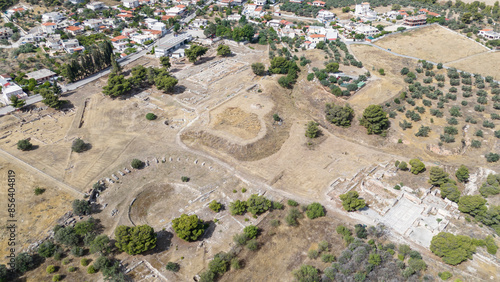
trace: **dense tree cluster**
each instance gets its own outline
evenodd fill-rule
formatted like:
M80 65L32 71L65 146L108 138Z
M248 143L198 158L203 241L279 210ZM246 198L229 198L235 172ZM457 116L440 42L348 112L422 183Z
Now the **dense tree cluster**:
M70 81L72 82L90 75L102 70L110 66L114 60L113 53L113 48L110 42L106 40L97 45L91 46L89 52L84 55L80 56L78 59L74 59L70 62L62 66L63 71L63 75Z
M125 252L130 255L134 255L139 254L152 249L156 247L157 238L155 233L152 227L145 225L130 227L122 225L117 227L115 231L115 246L121 251Z
M199 219L197 215L193 215L189 216L183 213L179 218L175 218L172 222L172 226L177 236L182 239L188 241L196 241L200 236L204 234L205 230L207 227L203 222L203 221Z
M364 126L367 130L367 134L382 134L389 126L389 121L387 117L387 114L380 105L370 105L364 110L363 115L359 123Z
M340 195L340 198L342 202L342 204L345 210L351 212L351 211L355 211L364 208L366 205L365 200L359 198L359 194L355 191L350 191L345 194Z
M326 119L332 123L338 126L345 127L349 127L354 117L354 111L348 104L343 107L339 105L337 105L333 103L328 103L327 102L325 111L326 115Z

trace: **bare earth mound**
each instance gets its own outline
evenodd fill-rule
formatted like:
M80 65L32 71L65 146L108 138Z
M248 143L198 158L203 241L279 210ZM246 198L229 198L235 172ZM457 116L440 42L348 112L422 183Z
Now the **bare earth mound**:
M244 139L250 139L256 137L259 132L261 128L260 122L257 115L253 113L249 113L242 110L238 107L231 107L226 109L221 113L217 115L214 124L213 129L220 130L232 134Z
M444 63L456 60L487 51L485 47L453 32L437 25L426 27L396 35L387 37L376 42L377 45L403 55L411 56L435 62L440 62Z

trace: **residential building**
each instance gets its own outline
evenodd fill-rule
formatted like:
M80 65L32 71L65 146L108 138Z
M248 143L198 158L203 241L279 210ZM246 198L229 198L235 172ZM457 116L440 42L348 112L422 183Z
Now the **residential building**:
M288 2L293 3L298 3L299 4L303 2L303 0L291 0Z
M334 20L335 18L335 14L329 11L323 9L319 11L316 17L316 19L323 23L326 23Z
M144 21L145 25L150 29L152 25L155 25L153 24L158 23L158 20L150 18L145 18Z
M132 28L124 28L121 33L121 35L125 36L129 36L137 31L136 29Z
M123 0L122 2L124 7L129 8L135 8L139 6L139 1L137 0Z
M165 11L166 15L169 16L182 16L184 14L186 6L182 5L177 5Z
M491 29L484 29L479 31L478 35L490 40L495 40L500 39L500 33L496 32L495 32Z
M370 3L366 2L363 2L363 3L355 5L355 10L354 15L357 16L363 16L370 11Z
M233 0L220 0L217 4L222 7L231 7L232 5Z
M122 35L115 37L111 39L111 42L114 48L118 50L122 50L126 48L126 44L128 44L128 37L123 35Z
M312 44L316 44L320 42L325 42L326 38L327 37L323 34L311 34L306 37L306 40L311 42Z
M227 18L227 20L232 21L239 21L241 19L241 15L237 14L231 14L233 15L229 15Z
M69 2L75 5L77 5L81 3L83 3L86 1L82 0L69 0Z
M137 0L139 1L139 5L151 5L155 3L155 1L153 0Z
M121 13L116 16L116 17L123 20L127 21L132 19L133 17L134 16L130 13Z
M326 41L335 41L338 37L338 31L335 29L327 29L326 32L326 36L325 34Z
M101 25L103 24L103 21L100 19L88 19L83 22L83 25L86 27L88 27L93 30L98 30Z
M74 36L75 36L83 32L83 28L75 26L70 26L66 28L65 27L65 31L73 35Z
M50 34L54 33L57 28L57 24L56 24L52 22L46 22L41 25L42 32L47 33L45 34Z
M158 22L151 25L149 29L161 32L161 36L165 35L167 33L167 29L165 24L161 22Z
M86 9L87 8L94 11L99 10L101 10L107 8L107 6L105 6L103 2L91 2L86 5Z
M46 38L45 46L51 50L56 51L61 50L62 48L62 44L60 39L54 38L48 38L47 40Z
M170 55L171 54L176 50L181 47L184 46L186 41L191 41L192 39L192 35L185 33L184 33L165 42L161 45L155 48L155 55L157 58Z
M6 15L9 19L16 13L22 14L22 13L26 11L23 7L19 7L15 8L16 7L9 9L6 11Z
M51 71L47 69L42 69L32 72L26 74L26 75L28 78L29 79L33 78L34 79L38 82L36 83L42 83L50 80L56 76L56 73Z
M131 40L137 42L135 43L143 44L147 41L152 40L154 40L154 36L150 34L144 34L146 33L141 34L137 33L131 36Z
M86 49L82 46L81 47L77 39L68 39L62 41L62 44L63 48L69 53L82 52Z
M208 22L206 19L200 19L199 18L195 19L192 23L192 26L198 28L202 27L203 26L207 26Z
M11 28L7 27L2 27L4 28L0 28L0 39L8 39L12 36L13 32Z
M427 16L424 14L423 14L415 16L407 17L404 20L404 25L412 26L416 26L425 25L427 22Z
M252 2L258 6L264 6L266 4L267 0L255 0Z
M420 14L424 14L430 16L436 17L440 17L440 14L433 12L431 12L426 9L420 9L418 13Z
M275 29L279 28L280 26L280 20L274 19L272 20L271 20L267 22L267 26L271 27Z
M57 12L50 12L42 15L42 23L50 22L57 23L63 20L64 18L64 17L61 13Z
M162 31L156 30L142 30L143 34L147 34L151 36L154 39L158 39L163 35Z
M21 99L26 99L27 95L23 92L22 88L15 83L10 80L5 79L2 75L2 77L0 77L0 83L2 87L2 97L4 102L8 105L10 104L10 97L14 95Z
M380 31L376 28L372 26L368 25L360 24L362 25L358 25L355 29L355 32L359 34L363 34L367 37L369 36L373 36L379 33Z
M320 1L313 1L312 4L314 6L325 7L326 2Z
M247 1L245 0L233 0L232 3L233 6L241 6Z

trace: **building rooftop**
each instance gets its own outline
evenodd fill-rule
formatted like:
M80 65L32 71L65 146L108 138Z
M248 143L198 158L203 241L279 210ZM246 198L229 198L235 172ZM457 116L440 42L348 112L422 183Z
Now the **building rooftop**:
M25 74L30 78L34 78L36 80L41 79L47 77L56 75L56 73L51 71L47 69L43 69L39 70Z

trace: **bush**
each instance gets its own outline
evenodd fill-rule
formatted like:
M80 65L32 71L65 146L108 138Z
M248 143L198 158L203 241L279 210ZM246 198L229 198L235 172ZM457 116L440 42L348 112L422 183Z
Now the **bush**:
M221 210L222 206L223 205L217 202L218 201L212 200L214 201L210 202L209 207L212 211L217 212L219 212Z
M289 206L295 207L299 205L298 204L296 201L289 199L287 202Z
M325 212L324 208L321 204L317 203L313 203L309 205L308 204L306 214L308 218L313 219L325 216Z
M78 138L74 140L72 144L72 151L78 153L80 153L86 150L88 146L82 139Z
M190 178L186 176L182 176L181 179L182 182L189 182L190 180Z
M144 162L138 159L133 159L131 163L131 167L135 169L139 169L143 167L144 166Z
M332 254L322 254L321 256L321 260L326 263L331 263L335 261L336 259L336 257Z
M153 113L147 113L146 115L146 119L149 120L153 120L157 119L157 116Z
M22 139L17 142L17 149L23 151L27 151L32 149L33 147L34 146L30 143L29 139Z
M297 281L320 281L320 277L317 269L312 266L308 265L302 265L300 268L293 271L293 275Z
M318 126L318 123L314 122L315 121L311 121L305 126L307 126L306 129L305 136L312 139L318 137L320 130Z
M291 208L288 214L285 219L286 223L290 226L297 226L298 224L298 219L303 217L303 216L298 209L294 208Z
M420 160L415 158L415 159L410 160L409 163L411 166L411 167L410 171L414 174L418 174L424 171L425 170L425 166Z
M89 259L83 258L80 260L80 264L83 266L88 266L89 262Z
M367 134L380 134L389 127L389 122L387 116L387 114L380 105L370 105L364 110L363 115L359 123L364 126L367 130Z
M247 203L244 201L236 200L238 201L232 202L230 203L229 207L231 215L243 215L247 210Z
M61 281L62 277L60 274L57 274L52 277L52 281L57 282L57 281Z
M258 196L257 194L253 194L246 202L247 207L247 211L253 214L253 215L257 215L265 212L271 208L272 206L272 202L264 197L265 196Z
M168 262L166 266L166 270L173 272L178 272L180 269L180 265L176 263L172 262Z
M72 266L68 268L68 272L74 272L78 269L76 267Z
M36 187L34 190L34 194L36 195L40 195L44 193L44 192L47 190L39 187Z
M93 265L90 265L87 269L87 273L89 274L93 274L97 272L97 271Z
M250 226L245 227L243 231L247 238L249 239L253 239L257 237L259 231L257 227L253 225L248 225Z
M86 215L90 214L91 210L91 206L89 202L87 200L83 200L75 199L72 204L73 212L75 214L80 216L82 215Z
M44 241L39 247L37 251L40 256L46 258L53 256L56 250L56 245L51 241Z
M319 253L318 250L312 249L308 251L308 258L312 259L316 259L319 257Z
M247 240L246 246L249 250L254 251L258 250L259 246L259 245L256 239L252 239L248 241Z
M480 148L482 144L480 141L476 140L472 140L471 143L471 147L474 148Z
M363 239L367 238L368 234L368 233L365 226L360 224L356 224L355 227L355 232L357 237Z
M500 158L500 156L498 154L490 152L491 153L486 154L485 157L488 163L489 162L497 162Z
M328 103L327 102L325 111L326 115L326 119L332 123L338 126L345 127L349 127L351 124L352 120L354 117L354 111L348 104L344 107L337 105L333 103Z
M450 272L446 271L444 272L440 272L438 273L438 277L442 278L440 279L442 280L446 280L450 279L453 275Z
M55 272L57 271L57 267L53 265L49 265L48 267L47 265L46 272L46 273L50 274Z
M251 66L252 70L254 73L255 74L261 76L265 74L265 66L261 63L253 63Z
M275 210L280 210L284 208L283 204L282 204L278 202L272 202L272 208Z

